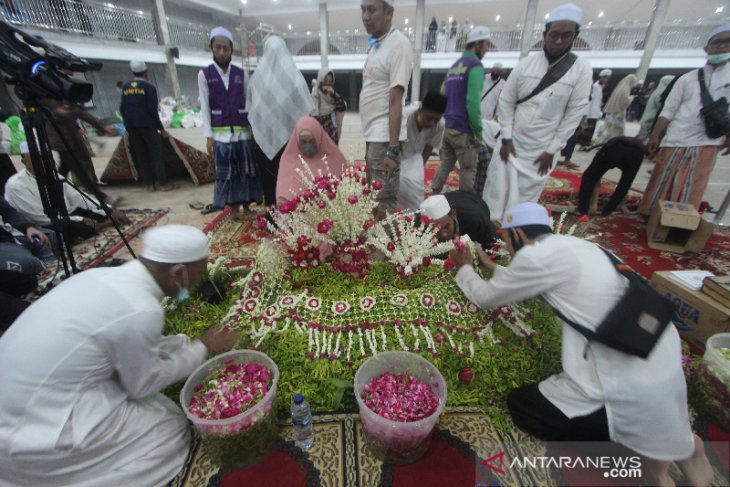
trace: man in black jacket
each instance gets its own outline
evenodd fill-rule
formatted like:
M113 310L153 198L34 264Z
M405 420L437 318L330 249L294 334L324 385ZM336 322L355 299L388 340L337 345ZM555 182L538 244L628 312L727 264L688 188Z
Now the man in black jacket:
M460 191L451 191L441 195L429 196L420 206L422 213L434 223L441 226L437 238L441 241L448 241L460 235L469 235L470 239L484 248L491 246L494 241L495 233L491 223L489 209L481 196L469 191Z

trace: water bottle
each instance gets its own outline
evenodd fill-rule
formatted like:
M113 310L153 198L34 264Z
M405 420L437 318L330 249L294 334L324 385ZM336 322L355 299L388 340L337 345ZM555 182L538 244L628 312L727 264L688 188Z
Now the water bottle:
M314 441L314 436L312 422L312 417L309 404L300 393L293 395L293 401L291 407L291 415L295 433L295 446L304 449L309 449L312 445Z

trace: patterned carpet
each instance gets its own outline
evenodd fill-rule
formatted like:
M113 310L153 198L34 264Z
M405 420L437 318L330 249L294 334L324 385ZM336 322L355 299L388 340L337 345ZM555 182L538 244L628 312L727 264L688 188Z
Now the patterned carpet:
M425 457L410 465L399 466L383 463L372 454L365 441L358 414L327 414L314 417L315 443L307 453L294 446L292 426L288 423L282 423L277 444L274 450L258 464L244 469L228 470L212 463L201 443L197 441L185 466L169 487L237 487L241 486L298 487L472 487L476 485L505 486L511 485L534 486L581 485L636 485L637 480L606 482L600 469L521 468L508 466L513 459L549 456L586 456L586 451L564 444L548 444L532 437L515 428L507 435L500 434L492 425L488 416L473 408L450 407L442 417ZM728 485L727 468L727 441L718 452L708 446L709 456L716 469L713 485ZM503 473L485 466L483 460L505 452L501 463L493 462ZM695 427L705 438L706 426L696 423ZM678 481L682 476L674 466L670 474Z
M82 270L99 266L108 260L118 251L125 246L114 227L110 227L103 230L100 234L73 247L73 254L78 268ZM128 241L133 239L146 229L156 224L169 211L166 209L127 209L123 210L131 220L131 224L121 228ZM60 261L55 265L48 266L38 277L40 291L45 289L47 285L64 275L63 267Z

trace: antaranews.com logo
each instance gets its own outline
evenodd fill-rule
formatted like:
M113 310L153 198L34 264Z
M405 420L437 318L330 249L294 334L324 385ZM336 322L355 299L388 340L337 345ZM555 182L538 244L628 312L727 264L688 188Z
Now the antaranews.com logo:
M511 469L517 468L522 469L528 468L537 469L595 469L603 471L603 478L642 478L642 458L637 456L525 456L513 458L505 462L506 452L503 451L482 461L482 465L501 475L506 475L505 467Z

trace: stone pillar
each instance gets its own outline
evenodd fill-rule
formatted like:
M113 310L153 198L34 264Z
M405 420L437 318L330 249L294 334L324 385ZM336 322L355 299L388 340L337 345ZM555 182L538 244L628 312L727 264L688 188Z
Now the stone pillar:
M640 82L644 81L649 70L650 64L655 52L659 34L664 24L669 6L671 0L655 0L655 6L652 14L652 18L648 27L644 40L644 49L640 63L635 75Z
M320 3L319 6L320 34L320 43L321 67L324 69L328 69L329 39L328 16L327 3Z
M520 42L520 59L526 57L529 53L532 42L534 28L537 12L538 0L528 0L528 4L526 10L525 21Z
M181 96L179 81L174 57L170 51L171 43L169 31L164 8L163 0L154 0L153 16L157 35L158 44L163 46L167 61L166 77L169 90L173 97L177 99Z
M425 0L417 0L416 8L415 29L414 60L412 79L411 103L420 101L421 81L421 62L423 47L425 16Z

